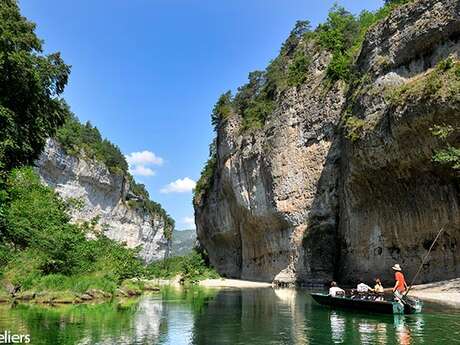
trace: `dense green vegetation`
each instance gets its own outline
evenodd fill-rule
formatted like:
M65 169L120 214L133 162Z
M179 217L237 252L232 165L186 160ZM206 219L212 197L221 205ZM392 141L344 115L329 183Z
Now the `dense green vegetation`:
M67 211L68 205L51 189L41 184L39 178L31 168L13 169L8 178L6 190L2 194L2 234L0 252L1 267L0 278L4 286L11 286L22 291L65 291L81 293L94 288L113 293L120 284L127 284L126 280L135 277L157 277L170 278L179 274L188 282L194 282L200 279L216 276L215 272L206 266L201 254L194 252L187 256L168 260L145 267L138 257L138 252L107 238L95 227L95 223L87 222L79 225L70 223ZM92 234L93 240L87 240L87 234Z
M235 112L241 115L243 119L243 130L255 129L261 128L269 116L275 109L275 102L279 93L283 92L289 87L295 87L300 85L306 81L308 68L310 64L311 59L307 52L306 39L311 33L311 27L309 21L298 21L285 42L283 44L279 56L271 62L265 71L256 71L249 73L248 79L248 83L239 88L237 93L234 98L233 105Z
M218 100L212 111L211 116L211 123L213 126L216 132L221 121L226 119L231 116L233 110L232 107L232 96L231 91L227 91L227 92L221 95Z
M453 137L459 133L460 128L454 128L453 126L444 124L442 125L435 125L431 130L433 135L441 140L445 148L437 150L433 156L433 161L436 163L458 171L460 170L460 148L453 146L448 140Z
M47 138L53 135L58 127L63 123L68 112L65 104L59 97L63 92L68 80L70 67L63 62L59 53L47 55L42 55L42 42L34 33L35 25L20 15L19 9L15 0L1 0L0 5L0 170L7 170L26 164L32 163L39 155Z
M359 53L366 34L369 29L378 22L385 18L397 7L412 1L413 0L391 0L385 2L384 6L375 12L363 11L358 15L354 15L342 7L337 5L332 8L325 23L318 26L314 35L320 46L332 53L332 59L327 70L327 76L329 80L333 82L339 80L350 82L354 77L354 63Z
M79 225L69 223L66 203L59 198L55 192L40 183L39 178L32 169L27 167L14 170L10 173L6 183L7 187L3 194L2 207L2 231L1 235L2 249L2 268L1 272L3 281L22 290L38 289L52 285L76 291L80 291L91 285L111 290L124 280L143 273L143 265L137 257L137 252L113 241L100 234L90 222ZM92 233L94 240L86 240L87 233Z
M98 129L89 123L80 124L60 96L64 90L70 70L57 53L46 56L42 54L42 42L34 33L35 25L21 16L15 0L5 0L0 3L0 253L0 294L3 298L12 291L23 293L30 291L59 291L74 296L91 288L113 293L118 286L127 289L139 289L129 278L146 276L146 266L138 259L138 249L130 249L104 236L95 218L77 225L70 222L69 209L78 206L79 200L63 201L53 190L43 185L30 165L37 159L49 137L55 136L69 154L86 156L104 163L111 172L125 175L130 181L133 193L138 197L135 206L144 208L165 220L165 235L170 238L175 223L158 204L150 200L144 185L137 184L128 172L128 165L119 148L102 137Z
M203 279L218 278L219 276L215 270L206 265L205 261L202 254L195 250L194 249L191 253L185 256L179 256L173 257L151 264L147 269L148 275L153 278L172 278L179 276L187 283L193 283Z
M98 129L89 122L82 125L74 115L69 115L62 127L57 131L56 138L62 145L69 155L78 155L84 154L89 157L105 164L111 172L123 175L128 173L128 165L124 156L118 147L106 139L103 139Z
M359 53L366 34L370 27L390 14L395 8L411 1L412 0L388 0L383 7L375 12L363 11L358 15L354 15L339 5L334 5L330 11L327 20L312 31L309 21L298 21L285 42L283 44L279 54L269 65L265 71L256 71L249 73L248 83L239 88L233 100L229 92L221 96L212 114L212 122L215 126L221 118L225 118L233 114L239 114L243 119L243 129L247 130L262 127L268 117L275 109L277 96L290 87L297 87L305 83L308 79L308 71L314 54L321 49L331 52L332 58L328 66L326 75L328 80L332 82L340 80L350 82L354 77L353 65ZM225 108L221 107L225 103Z

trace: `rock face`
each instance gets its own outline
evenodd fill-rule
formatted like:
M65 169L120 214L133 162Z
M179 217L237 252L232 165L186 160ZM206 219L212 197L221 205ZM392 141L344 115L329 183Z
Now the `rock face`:
M131 207L128 200L135 197L130 190L129 181L121 175L113 174L102 164L91 160L68 155L55 140L49 139L44 150L36 164L37 170L43 182L54 189L63 199L68 200L71 205L71 215L74 222L92 221L97 223L97 228L110 238L120 242L124 242L130 248L141 246L140 256L147 262L162 259L169 255L169 241L165 236L165 220L159 215L151 214L142 208Z
M362 80L351 88L340 82L325 88L325 72L331 57L327 52L316 52L309 67L309 79L303 86L287 90L278 99L276 110L261 129L246 133L241 130L241 117L236 115L222 122L217 133L217 166L212 187L205 197L194 202L198 239L209 255L210 261L221 273L230 277L286 283L314 284L334 279L353 283L359 277L371 279L378 275L388 282L392 279L391 266L398 261L411 278L441 226L446 227L418 281L424 282L460 276L460 201L458 176L435 165L432 160L433 152L442 147L443 142L432 135L430 128L442 124L460 128L460 100L441 91L430 99L414 91L398 101L388 99L393 91L423 82L441 60L449 57L460 59L460 0L421 0L397 9L386 19L368 32L356 66ZM352 128L350 118L359 124Z
M455 82L443 81L438 91L424 92L416 91L421 86L430 89L430 78L436 72L438 62L449 57L457 61L460 57L460 2L424 0L397 10L385 21L376 26L369 34L357 63L360 73L367 75L367 82L355 93L356 101L353 105L353 115L364 120L368 129L357 142L343 141L342 152L339 240L341 249L339 253L338 270L341 280L349 280L359 275L369 279L381 274L389 280L391 273L387 269L395 262L399 262L405 269L408 276L412 277L441 227L445 229L422 271L419 282L427 282L460 276L460 238L459 177L440 170L432 162L433 153L444 145L433 136L430 129L436 125L450 125L454 128L460 128L460 103L457 97L449 95L451 89L455 90ZM397 85L412 91L397 101L389 101L385 94ZM458 136L454 143L458 146Z
M328 53L318 53L310 67L311 73L310 83L296 90L292 89L285 94L277 111L260 131L240 135L240 117L232 117L220 127L217 138L217 148L218 166L212 190L196 209L197 232L199 240L208 252L211 262L220 272L231 277L267 281L277 280L288 284L299 280L311 282L328 278L333 266L334 246L331 245L338 222L337 195L339 150L335 142L337 126L345 99L343 85L339 84L325 92L321 85L330 57ZM305 233L311 234L307 239Z

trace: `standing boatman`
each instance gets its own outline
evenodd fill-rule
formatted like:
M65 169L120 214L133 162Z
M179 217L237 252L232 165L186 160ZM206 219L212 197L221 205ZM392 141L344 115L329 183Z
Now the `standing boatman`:
M401 268L399 264L395 264L392 268L395 272L395 285L393 289L393 292L396 297L400 300L402 300L404 293L408 287L403 273Z

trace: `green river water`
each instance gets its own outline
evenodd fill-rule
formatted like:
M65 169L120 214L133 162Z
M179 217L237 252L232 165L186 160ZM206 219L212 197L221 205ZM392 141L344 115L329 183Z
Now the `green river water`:
M96 305L81 305L57 307L44 307L22 304L12 307L4 305L0 307L0 332L12 334L29 334L31 339L30 344L108 344L166 344L170 345L193 344L249 344L253 345L288 344L402 344L460 344L460 309L450 308L442 305L426 304L423 314L404 316L391 316L357 313L341 310L333 310L316 304L309 296L307 291L286 289L278 290L267 289L241 290L213 290L198 288L179 290L170 288L160 292L125 301L118 301Z

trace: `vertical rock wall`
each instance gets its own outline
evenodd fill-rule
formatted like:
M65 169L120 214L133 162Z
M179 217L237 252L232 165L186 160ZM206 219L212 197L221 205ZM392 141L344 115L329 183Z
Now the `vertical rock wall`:
M441 227L445 229L428 262L423 268L419 281L424 282L460 276L460 201L458 176L450 171L446 171L433 164L432 158L434 153L445 145L431 134L435 125L450 125L454 128L460 128L460 102L458 98L449 96L449 89L455 88L454 81L444 80L438 91L434 89L427 94L418 90L430 83L430 76L439 71L439 62L449 57L454 61L460 59L460 2L424 0L397 10L384 22L370 30L357 63L361 74L366 76L366 81L353 91L352 115L365 121L360 137L357 141L344 140L342 148L342 174L340 231L341 255L339 270L341 280L349 280L360 276L370 279L380 275L390 281L392 273L389 267L397 261L403 266L409 276L413 276ZM403 88L412 90L409 96L394 102L391 92Z
M398 103L390 98L394 90L424 81L440 61L450 56L454 60L460 59L460 0L420 0L399 8L368 32L356 65L359 78L349 87L339 82L332 86L325 83L325 71L330 60L329 53L321 52L314 55L307 82L303 86L290 89L279 96L276 109L262 129L244 133L239 115L232 116L220 125L217 138L217 169L211 190L195 204L198 239L209 254L211 263L224 275L238 278L289 283L318 283L334 278L343 281L354 281L359 277L370 279L378 276L391 280L391 265L398 261L412 277L440 227L445 226L445 230L419 280L430 281L460 276L460 240L459 185L458 174L439 167L431 161L434 153L444 144L431 134L433 125L447 124L460 129L460 102L455 90L457 86L441 82L441 89L428 98L415 92ZM460 142L458 137L452 141L457 147Z
M335 234L337 223L337 205L338 151L335 131L344 102L343 85L338 84L326 91L321 84L330 56L326 53L315 54L312 64L310 83L298 89L290 89L283 96L276 112L262 130L241 134L241 118L235 116L230 118L220 126L217 138L217 148L218 166L212 190L196 207L197 232L199 240L208 252L211 262L221 273L230 277L288 283L328 279L332 278Z
M89 159L67 155L60 145L55 140L49 139L44 150L36 164L38 172L43 182L54 189L62 198L68 200L72 204L71 213L73 222L95 221L99 230L104 232L106 236L119 242L126 243L129 248L141 246L140 256L147 262L162 259L168 256L169 250L169 241L165 236L165 220L159 215L152 214L141 208L129 207L128 199L138 197L131 194L129 183L123 176L111 173L104 165Z

